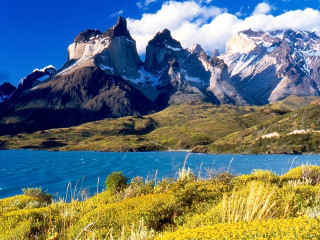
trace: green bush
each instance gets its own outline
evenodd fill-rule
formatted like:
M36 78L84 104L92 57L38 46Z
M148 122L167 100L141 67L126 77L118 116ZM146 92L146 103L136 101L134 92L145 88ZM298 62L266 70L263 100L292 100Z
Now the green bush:
M48 193L46 192L48 191L43 192L41 188L23 188L22 190L24 194L24 195L34 197L41 203L46 204L50 204L52 203L53 195Z
M121 171L119 172L113 172L107 177L105 182L106 188L106 189L111 191L114 192L119 192L126 188L128 179L125 175L123 175Z

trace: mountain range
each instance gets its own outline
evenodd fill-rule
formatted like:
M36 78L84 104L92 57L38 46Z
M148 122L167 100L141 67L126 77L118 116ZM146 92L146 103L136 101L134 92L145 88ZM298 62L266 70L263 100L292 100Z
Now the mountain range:
M191 101L202 101L216 104L263 105L281 100L293 94L300 96L320 96L320 36L316 33L304 31L288 30L269 32L246 30L236 34L226 43L226 52L221 54L215 49L209 57L198 43L188 49L184 49L179 42L172 37L168 29L158 32L146 47L145 62L141 60L137 52L136 43L128 31L126 19L119 17L116 25L103 32L95 29L81 32L68 47L68 60L61 69L57 70L52 66L35 70L24 79L17 88L6 82L0 86L0 135L30 132L52 128L67 127L106 118L133 115L143 115L161 110L171 105L177 105Z

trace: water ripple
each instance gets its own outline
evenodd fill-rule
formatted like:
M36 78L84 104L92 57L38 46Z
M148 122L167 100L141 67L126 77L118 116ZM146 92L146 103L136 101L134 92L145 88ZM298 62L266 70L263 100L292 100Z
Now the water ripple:
M183 166L184 160L187 154L186 152L158 152L136 153L114 153L92 152L56 152L40 151L18 150L10 150L6 151L0 151L0 186L6 186L1 189L0 198L11 196L22 193L21 189L27 187L41 187L51 193L57 194L61 197L65 196L69 181L74 188L78 183L78 191L86 189L91 193L96 193L98 178L99 182L98 189L104 189L104 178L113 171L121 171L130 178L137 176L142 176L145 178L154 179L155 175L160 179L164 177L174 177L179 169ZM230 170L236 173L243 174L249 173L254 169L263 169L272 170L280 174L287 172L292 167L298 166L304 163L320 164L320 155L301 155L297 156L285 155L217 155L191 154L188 159L187 163L187 167L191 167L197 174L200 170L200 165L203 173L205 168L216 169L222 171L226 171L232 158L234 159L230 166Z

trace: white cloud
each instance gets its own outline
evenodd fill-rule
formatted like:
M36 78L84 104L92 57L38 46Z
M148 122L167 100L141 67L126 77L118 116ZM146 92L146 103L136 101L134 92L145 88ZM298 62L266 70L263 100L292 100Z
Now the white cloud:
M121 15L125 12L122 10L120 10L110 15L109 17L116 17Z
M267 14L271 12L272 8L272 6L267 3L263 2L259 4L255 7L255 8L252 14L253 15L263 14Z
M141 9L145 8L150 4L159 0L141 0L141 1L136 3L139 8Z
M174 37L176 37L180 41L189 37L193 38L194 36L190 35L190 31L196 32L210 19L222 14L223 10L216 7L207 7L193 1L178 2L174 1L170 1L163 4L160 10L153 14L145 13L141 19L128 19L128 27L132 35L137 42L137 46L139 53L144 53L148 41L152 39L156 33L166 28L172 31ZM175 32L179 32L178 36Z
M184 48L189 48L195 43L199 43L208 54L215 48L218 48L221 52L225 52L225 45L227 40L235 33L239 31L248 29L269 31L283 29L297 29L313 31L320 31L320 11L309 8L302 10L289 11L277 16L270 15L266 10L262 13L249 16L244 19L240 19L234 14L227 13L225 10L213 6L209 7L196 0L190 0L182 2L170 1L163 4L160 10L154 13L147 13L143 14L141 19L128 19L128 27L130 32L137 43L137 47L139 54L144 54L148 41L152 39L157 32L161 31L167 27L171 32L173 37L181 42Z
M304 10L289 11L277 16L267 15L254 15L240 21L234 26L233 31L237 31L250 28L254 30L272 31L273 30L289 29L302 30L315 31L320 32L320 11L308 8Z

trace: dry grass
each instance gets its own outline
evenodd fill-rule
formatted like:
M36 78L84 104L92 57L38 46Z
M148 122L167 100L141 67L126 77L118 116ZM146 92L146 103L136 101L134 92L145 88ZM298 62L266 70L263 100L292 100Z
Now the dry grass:
M242 221L248 222L252 222L254 220L263 220L268 219L273 217L277 210L275 208L276 202L272 198L275 192L274 188L268 191L262 184L256 182L252 182L248 194L240 192L233 191L231 195L224 194L222 202L222 222L225 223L229 222L234 223Z

